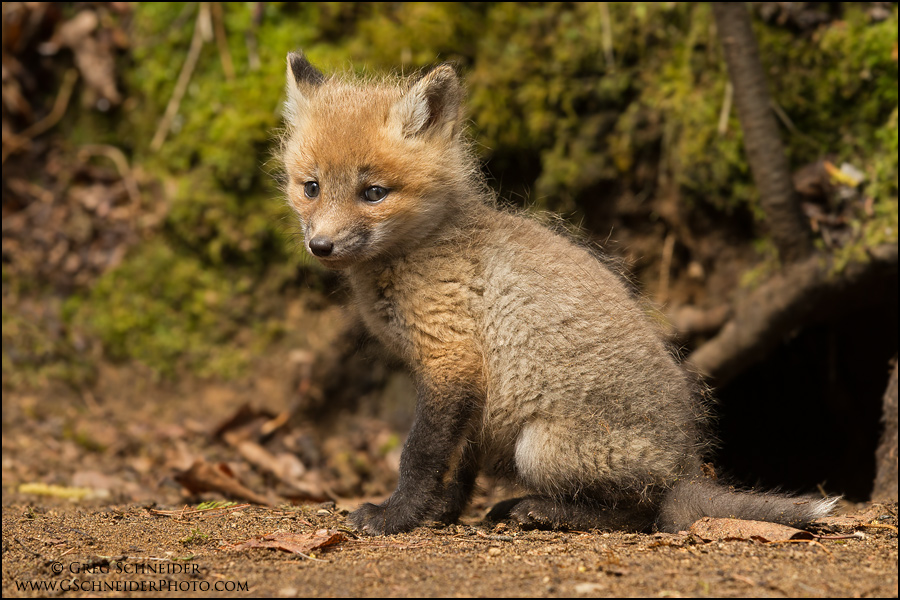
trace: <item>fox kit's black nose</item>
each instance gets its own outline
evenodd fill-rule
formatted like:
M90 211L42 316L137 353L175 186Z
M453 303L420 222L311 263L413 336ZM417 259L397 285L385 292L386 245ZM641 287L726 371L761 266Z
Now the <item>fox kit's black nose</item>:
M331 239L326 237L316 236L309 241L309 249L315 256L322 257L327 257L332 253L334 245Z

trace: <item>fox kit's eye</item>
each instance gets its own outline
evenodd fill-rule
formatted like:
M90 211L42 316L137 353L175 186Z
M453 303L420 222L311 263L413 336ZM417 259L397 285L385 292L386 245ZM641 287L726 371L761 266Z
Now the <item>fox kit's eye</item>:
M366 201L373 203L379 202L384 199L387 195L389 191L388 189L378 186L373 186L364 190L363 195Z
M314 181L309 181L304 184L304 191L305 195L309 198L316 198L319 194L319 184Z

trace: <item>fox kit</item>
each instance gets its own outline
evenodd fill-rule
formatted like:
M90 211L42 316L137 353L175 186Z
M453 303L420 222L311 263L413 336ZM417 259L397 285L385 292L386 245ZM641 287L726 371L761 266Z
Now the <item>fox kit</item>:
M372 534L404 532L434 520L455 521L467 504L480 469L514 479L531 494L497 504L488 517L513 520L525 526L680 531L702 516L747 518L802 525L829 512L835 501L736 492L701 476L705 405L692 378L667 350L657 327L617 277L585 249L529 218L497 209L462 132L462 86L454 69L444 64L411 80L366 81L322 75L301 53L288 54L283 154L289 202L299 217L307 250L326 267L343 271L367 330L408 363L419 389L414 422L403 449L397 490L382 505L365 504L349 516L354 527Z

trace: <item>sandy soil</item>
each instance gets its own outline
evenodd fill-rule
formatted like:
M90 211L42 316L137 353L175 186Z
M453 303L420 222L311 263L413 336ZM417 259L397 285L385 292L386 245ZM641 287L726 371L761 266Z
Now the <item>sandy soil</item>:
M143 505L57 505L5 500L3 508L3 596L259 596L263 597L396 596L572 597L577 596L783 596L880 597L897 595L896 506L878 508L876 520L851 539L768 543L745 538L706 542L692 535L490 530L475 523L435 529L421 528L409 534L376 538L358 538L344 528L344 512L312 507L291 510L250 507L190 514L159 514ZM302 554L267 548L240 548L240 544L257 537L290 531L309 541L322 529L340 542Z
M190 383L162 384L125 369L109 368L92 394L50 389L32 394L5 392L3 401L2 590L4 596L371 596L760 596L897 596L897 505L843 506L850 517L834 519L816 530L821 539L788 540L789 533L764 534L749 524L719 533L645 534L528 531L480 522L497 492L481 494L459 525L418 529L406 535L361 538L347 528L346 515L361 499L343 496L354 489L371 498L387 492L394 485L388 473L396 452L377 453L358 440L385 435L378 427L347 421L355 429L323 441L299 426L283 426L283 439L321 445L320 460L297 477L312 497L319 489L341 492L338 502L289 501L285 483L251 463L235 444L214 435L245 403L276 413L283 404L283 371L240 384ZM271 503L266 507L243 502L198 511L200 500L222 499L221 493L190 493L174 479L197 459L227 467L241 481ZM344 447L351 448L350 471L328 457L340 456ZM265 445L276 455L275 436L268 435ZM81 495L78 500L61 498L60 494Z

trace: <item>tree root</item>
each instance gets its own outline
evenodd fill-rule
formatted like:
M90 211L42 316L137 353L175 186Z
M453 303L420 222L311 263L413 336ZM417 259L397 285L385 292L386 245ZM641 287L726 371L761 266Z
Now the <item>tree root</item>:
M897 244L886 244L868 250L869 260L852 262L839 272L835 272L833 257L817 253L803 260L790 264L781 272L736 302L733 316L713 338L693 352L688 358L688 362L711 379L714 385L723 386L747 368L763 359L784 337L826 314L832 314L840 310L841 298L855 288L897 269Z

